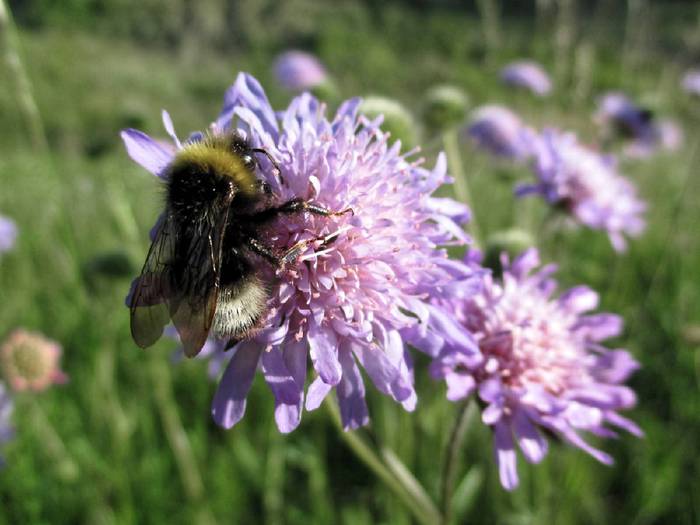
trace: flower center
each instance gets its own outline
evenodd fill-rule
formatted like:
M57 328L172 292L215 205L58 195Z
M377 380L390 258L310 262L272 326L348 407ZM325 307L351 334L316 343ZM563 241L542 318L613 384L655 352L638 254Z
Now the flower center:
M583 344L570 329L575 319L556 304L544 297L533 296L534 290L515 289L506 292L487 311L479 343L484 359L482 370L483 378L498 376L504 384L517 388L531 384L537 384L556 395L579 380L581 369L580 364L583 351Z
M42 379L51 373L52 365L51 360L45 349L29 342L19 343L6 354L4 361L5 374L10 378L20 378L30 382Z

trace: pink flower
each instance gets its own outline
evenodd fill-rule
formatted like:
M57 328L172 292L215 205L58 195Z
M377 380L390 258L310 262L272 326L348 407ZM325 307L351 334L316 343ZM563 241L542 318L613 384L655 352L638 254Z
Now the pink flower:
M638 198L636 188L632 182L618 173L615 161L611 156L605 156L579 143L574 134L548 129L543 132L534 151L534 170L539 182L519 186L516 190L517 195L539 194L549 203L563 210L580 223L591 228L606 231L614 248L618 251L624 251L626 247L625 235L635 237L640 235L645 227L643 215L647 205Z
M60 369L61 348L57 343L46 338L40 334L20 329L15 329L0 347L0 362L3 374L10 387L16 391L44 391L53 384L61 384L66 382L68 378Z
M400 143L388 144L388 135L380 129L381 117L371 121L358 113L359 99L350 100L341 105L334 117L327 117L325 107L309 94L298 96L283 112L275 113L259 83L248 74L241 74L225 96L223 111L212 127L214 134L233 127L246 135L256 147L263 147L280 167L283 183L265 159L259 175L269 184L280 203L295 198L309 200L331 210L353 209L353 213L334 217L303 216L279 219L269 233L278 248L290 247L301 241L325 237L333 240L325 245L312 241L294 268L276 271L261 264L268 283L274 283L265 327L252 339L242 341L225 356L231 356L213 401L213 419L228 429L244 416L248 391L259 368L276 399L275 418L281 432L290 432L299 425L303 409L314 410L333 389L339 402L344 428L355 428L369 422L364 383L360 370L362 366L378 390L412 411L416 404L411 361L405 344L416 327L434 337L456 342L469 339L468 333L428 304L427 295L443 289L451 292L455 274L467 282L473 271L448 259L444 246L466 243L468 239L459 225L469 218L468 208L452 200L432 197L432 193L449 179L443 154L432 171L421 166L422 160L413 160L400 152ZM121 134L132 158L160 177L180 147L187 147L174 138L175 147L165 145L133 129ZM314 374L307 389L307 362L310 357ZM174 137L169 117L165 119L166 129ZM212 356L222 352L211 344Z
M551 277L556 267L549 266L533 271L540 264L536 249L529 249L511 263L503 257L503 279L485 276L483 290L466 300L437 301L441 306L449 310L474 336L483 357L482 361L475 364L470 355L445 345L431 366L432 376L446 380L448 400L456 401L475 394L483 406L482 421L493 429L495 453L502 485L510 491L518 485L515 447L517 443L528 462L537 463L545 457L548 449L547 441L539 429L550 431L604 463L612 464L612 457L588 444L581 436L582 430L604 438L617 436L607 425L616 426L639 436L642 432L634 423L618 414L619 410L631 408L637 402L634 392L622 383L640 366L625 350L604 348L602 341L620 334L623 322L618 316L605 313L587 314L598 306L598 295L588 287L577 286L553 298L558 283Z

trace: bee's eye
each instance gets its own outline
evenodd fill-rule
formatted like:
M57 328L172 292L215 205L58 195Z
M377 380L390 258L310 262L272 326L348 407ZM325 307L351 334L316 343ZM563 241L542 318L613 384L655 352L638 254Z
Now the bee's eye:
M254 160L252 156L248 155L242 155L242 160L246 167L250 169L254 168Z

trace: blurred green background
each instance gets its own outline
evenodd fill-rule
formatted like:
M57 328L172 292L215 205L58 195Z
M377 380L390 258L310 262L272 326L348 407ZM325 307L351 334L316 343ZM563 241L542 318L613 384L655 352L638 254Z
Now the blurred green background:
M596 139L591 115L597 95L608 89L622 89L660 114L678 119L686 133L683 149L621 164L649 203L648 230L624 255L615 254L604 234L583 230L538 240L546 260L557 260L563 286L585 283L602 292L602 308L625 316L626 334L614 343L629 348L644 367L631 379L640 403L630 415L647 433L641 441L628 436L601 444L618 462L607 468L578 450L556 444L541 466L520 462L521 488L509 494L499 486L487 428L473 420L460 461L456 523L700 523L700 211L699 141L700 101L680 91L680 79L686 68L700 61L700 5L696 2L538 0L534 2L389 1L149 0L14 0L8 3L17 24L3 23L0 80L0 212L15 219L20 229L17 248L0 259L0 337L18 326L38 330L61 343L70 383L37 396L17 396L14 420L18 437L1 450L8 464L0 473L0 523L131 523L410 524L410 513L347 449L324 410L305 414L299 429L283 437L273 424L271 394L260 377L255 380L245 419L229 432L215 427L208 413L214 389L202 361L171 363L172 342L163 341L145 353L131 342L124 296L147 251L147 233L161 206L161 190L154 178L129 160L119 139L119 129L135 126L154 136L164 136L159 111L167 107L181 136L208 125L218 112L224 92L240 70L257 76L278 108L292 98L276 82L270 65L277 54L292 47L314 52L329 69L343 97L377 94L396 98L414 113L429 166L442 142L420 122L426 92L437 83L451 83L465 90L473 104L506 103L534 125L552 124L577 131L586 141ZM444 386L431 381L420 358L416 380L420 403L411 415L367 386L373 433L393 450L437 498L443 449L458 408L444 400ZM473 208L485 234L510 227L523 209L512 197L512 180L527 178L525 170L497 162L464 144L461 153L474 198ZM556 89L551 97L539 99L509 90L498 83L498 70L509 61L525 57L537 59L552 73ZM25 118L35 100L41 122ZM17 75L18 57L27 77Z

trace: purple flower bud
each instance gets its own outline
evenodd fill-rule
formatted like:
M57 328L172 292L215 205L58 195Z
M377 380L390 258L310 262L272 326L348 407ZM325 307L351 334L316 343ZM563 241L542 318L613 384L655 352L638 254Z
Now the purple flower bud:
M299 92L311 89L325 82L327 78L327 73L325 69L318 59L312 55L302 51L292 50L283 53L276 58L274 65L274 72L277 79L282 86L287 90Z
M508 65L501 70L500 77L503 83L507 85L526 89L539 96L543 96L549 94L552 88L551 80L540 64L533 61L524 60L512 63Z
M0 215L0 254L8 251L12 249L15 243L17 235L17 228L13 220Z
M682 88L688 93L692 95L700 96L700 70L694 69L686 72L682 80Z
M469 137L480 147L494 155L514 160L523 160L529 157L532 153L536 133L530 128L524 125L519 117L506 107L495 105L486 105L478 108L473 112L468 127L463 130L463 134Z

